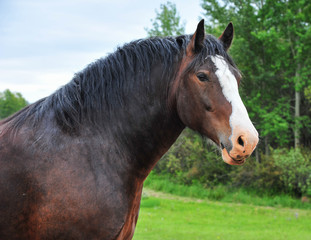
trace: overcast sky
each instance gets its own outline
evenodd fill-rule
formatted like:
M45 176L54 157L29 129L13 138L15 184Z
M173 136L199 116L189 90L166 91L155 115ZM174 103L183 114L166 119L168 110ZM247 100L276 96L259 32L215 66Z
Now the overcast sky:
M161 3L166 3L166 0L115 0L111 1L105 0L0 0L0 92L9 89L14 92L19 92L31 103L54 92L58 88L70 81L74 74L82 69L88 64L105 55L114 51L118 47L129 41L146 37L145 27L152 28L151 20L156 16L155 9L159 9ZM203 11L200 5L201 0L176 0L175 3L182 20L186 20L186 33L193 33Z

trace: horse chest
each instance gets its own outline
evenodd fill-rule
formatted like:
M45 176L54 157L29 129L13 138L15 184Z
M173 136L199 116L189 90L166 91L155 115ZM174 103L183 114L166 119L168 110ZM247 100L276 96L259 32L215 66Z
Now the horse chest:
M134 201L129 203L129 199L122 198L118 199L107 199L109 198L99 200L92 197L87 198L82 195L78 202L76 197L72 198L61 198L56 195L50 198L44 203L39 208L29 219L28 225L27 229L33 229L33 234L30 234L30 239L53 239L62 236L61 239L130 239L133 235L138 215L139 205L139 201Z
M9 236L13 240L15 235L17 239L106 239L131 239L136 224L139 205L135 188L131 187L124 187L126 184L115 175L104 174L103 176L86 173L73 167L69 167L70 163L63 162L61 165L60 161L56 167L52 167L46 172L34 172L30 174L25 174L15 175L14 179L25 179L21 182L10 182L10 188L15 190L5 194L12 201L4 203L7 207L7 214L3 213L3 218L10 227L6 229L5 234L0 232L0 236ZM129 195L128 191L135 191ZM15 216L11 218L7 216Z

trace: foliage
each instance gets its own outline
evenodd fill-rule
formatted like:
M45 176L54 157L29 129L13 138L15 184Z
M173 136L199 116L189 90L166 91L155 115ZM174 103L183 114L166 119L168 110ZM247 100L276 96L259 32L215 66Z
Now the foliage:
M13 93L9 90L6 90L2 93L0 93L0 119L6 118L7 117L16 112L24 107L28 104L26 100L24 99L20 93Z
M247 188L254 189L258 192L268 192L273 195L283 193L285 193L297 196L311 196L311 154L310 150L304 149L278 149L272 150L270 156L263 155L261 163L250 162L230 173L232 185Z
M255 189L258 194L265 194L276 195L285 193L300 197L304 195L311 196L311 156L311 151L308 149L296 149L289 150L285 149L270 149L271 153L270 155L261 154L260 163L251 158L243 166L235 167L224 164L217 152L213 151L211 147L206 145L200 136L190 130L186 130L173 146L159 162L154 169L155 173L173 176L172 181L176 183L194 186L198 184L208 189L212 189L220 185L230 186L236 188Z
M185 23L180 24L180 17L178 13L177 14L176 5L173 3L168 1L166 4L161 4L160 6L161 12L156 11L156 15L157 15L155 19L151 20L153 26L152 30L147 28L145 29L150 37L153 36L174 36L183 34L185 30Z
M298 136L303 146L310 146L311 131L299 133L301 129L307 129L310 125L310 111L300 92L310 84L311 75L310 60L311 49L310 45L311 37L311 2L306 0L297 1L289 0L281 1L241 0L225 1L210 0L201 2L208 22L208 32L220 34L219 29L223 29L228 22L233 21L235 28L235 40L230 52L237 63L244 76L241 88L241 94L249 111L251 118L256 124L261 136L266 139L259 144L259 150L269 149L269 145L274 148L293 146Z
M305 152L300 149L292 149L288 151L287 149L279 149L274 151L272 156L276 166L281 170L282 174L280 176L280 180L284 183L285 188L288 192L303 195L307 195L311 196L311 160L310 151L305 151Z
M215 147L208 145L204 139L201 136L189 129L185 129L174 145L170 149L162 158L155 167L155 171L159 173L167 173L175 176L177 181L181 182L188 185L197 182L204 184L207 188L218 184L222 184L228 181L228 174L231 170L231 166L227 165L220 159L220 155Z
M261 163L256 162L253 160L248 161L245 165L235 169L235 170L230 173L231 180L229 184L236 188L245 188L250 190L252 189L256 190L257 194L268 194L273 195L280 194L284 188L283 182L280 180L282 172L281 169L269 158L262 156L262 160Z
M203 0L202 5L207 21L206 29L208 33L219 36L227 24L232 21L235 27L235 37L230 53L242 72L243 78L240 88L240 93L248 110L249 114L260 134L261 140L257 148L256 160L251 158L244 166L234 167L224 164L215 148L206 144L198 134L186 129L169 151L160 161L154 170L158 173L169 174L172 182L196 187L200 185L210 189L222 186L246 189L261 194L275 195L285 193L297 196L310 195L310 165L311 129L311 57L311 21L311 2L306 0L297 1L289 0L280 1L242 0ZM157 12L157 16L153 23L154 30L147 34L163 36L181 34L177 31L170 30L178 28L180 19L178 15L174 4L161 5L161 13ZM296 146L297 135L301 143L300 148ZM220 197L222 191L217 189ZM296 150L291 149L295 145ZM174 191L172 185L170 191Z
M304 91L305 97L310 104L311 104L311 86L309 86L305 88Z

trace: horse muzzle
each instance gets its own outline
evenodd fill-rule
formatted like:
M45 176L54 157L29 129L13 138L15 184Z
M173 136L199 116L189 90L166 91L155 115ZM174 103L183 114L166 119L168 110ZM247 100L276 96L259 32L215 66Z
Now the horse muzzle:
M255 130L256 131L248 132L243 132L243 134L235 134L231 136L231 138L232 148L228 151L224 144L221 143L222 153L222 157L224 161L228 164L233 165L241 165L245 163L246 158L248 158L252 153L256 147L258 143L259 139L257 131Z

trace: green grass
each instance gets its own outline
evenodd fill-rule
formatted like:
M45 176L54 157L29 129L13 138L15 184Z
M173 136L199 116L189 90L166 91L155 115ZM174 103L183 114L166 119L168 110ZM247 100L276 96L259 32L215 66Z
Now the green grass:
M172 179L167 176L161 176L151 173L145 182L144 186L151 189L180 196L190 197L202 199L215 200L223 202L232 203L237 203L250 204L258 206L285 207L290 208L311 209L311 203L302 203L301 200L284 194L275 196L261 193L260 195L253 190L239 189L231 189L228 187L220 185L221 186L216 186L212 189L207 189L202 186L198 184L187 186L180 184L175 183Z
M134 236L134 240L184 240L209 239L216 240L220 239L239 240L292 240L302 240L311 239L311 210L280 208L262 207L245 204L241 204L218 202L212 202L205 200L201 200L185 198L177 199L173 196L164 196L161 193L160 197L150 197L146 196L142 198L141 208L136 230Z

